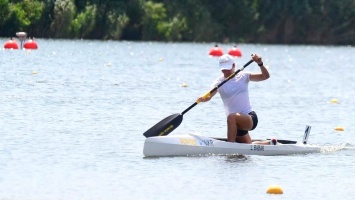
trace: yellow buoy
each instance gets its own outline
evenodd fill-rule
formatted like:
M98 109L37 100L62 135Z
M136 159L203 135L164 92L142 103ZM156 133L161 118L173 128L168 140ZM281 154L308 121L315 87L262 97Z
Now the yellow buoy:
M266 192L269 194L283 194L283 191L281 187L277 185L270 185L267 190Z
M344 131L346 129L342 128L344 127L338 126L337 127L336 126L334 130L339 131Z
M330 103L337 104L339 103L338 99L336 99L334 98L330 100Z

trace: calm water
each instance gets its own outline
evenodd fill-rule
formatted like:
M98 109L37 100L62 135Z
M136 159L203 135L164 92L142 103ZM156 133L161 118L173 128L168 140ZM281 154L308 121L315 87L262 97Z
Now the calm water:
M238 68L247 62L251 53L260 53L269 67L271 78L264 82L250 83L250 93L253 107L259 117L259 126L250 134L255 138L264 138L274 136L281 139L301 140L305 125L313 126L308 143L333 146L327 152L315 154L271 157L259 156L223 156L144 158L142 153L144 140L142 133L167 116L181 112L193 103L197 97L208 91L213 80L218 76L217 59L208 57L208 51L215 44L173 43L153 43L65 40L37 40L39 49L35 51L0 51L0 136L0 199L33 200L55 199L214 199L354 199L355 152L352 148L355 143L355 83L354 78L355 64L354 47L265 45L239 45L244 56L236 59ZM226 133L225 116L220 98L216 96L212 101L198 105L184 115L183 123L171 134L179 134L196 132L210 136L225 137ZM272 184L280 185L284 191L284 195L268 195L265 190ZM253 64L244 70L259 71L258 66ZM346 130L340 133L333 129L339 125ZM222 48L227 51L233 44L223 44ZM345 144L349 150L335 150ZM338 104L329 103L333 99L338 99ZM185 83L189 87L180 87ZM7 40L3 37L2 44Z

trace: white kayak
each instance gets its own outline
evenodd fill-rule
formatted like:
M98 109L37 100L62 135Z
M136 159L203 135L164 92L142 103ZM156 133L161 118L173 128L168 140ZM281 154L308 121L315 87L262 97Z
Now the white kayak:
M300 154L320 152L322 148L319 146L306 144L307 142L310 130L310 126L307 125L303 140L302 142L286 140L278 140L277 145L267 145L253 144L235 143L227 142L225 138L219 138L209 137L197 134L172 135L168 136L158 136L150 137L145 139L143 153L145 157L170 156L182 156L205 155L228 155L233 154L256 155L272 156L277 155L281 155Z

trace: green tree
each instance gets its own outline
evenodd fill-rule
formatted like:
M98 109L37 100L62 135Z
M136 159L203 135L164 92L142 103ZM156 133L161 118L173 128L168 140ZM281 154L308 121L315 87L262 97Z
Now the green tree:
M186 18L182 17L178 15L179 16L174 16L171 20L167 22L163 22L158 24L157 27L158 32L163 34L165 40L172 41L179 41L181 40L183 36L182 35L185 30L187 30L187 27Z
M38 22L41 17L44 6L45 5L41 2L34 0L25 0L18 3L8 5L10 6L10 15L8 27L12 27L9 29L12 31L24 31L26 30Z
M76 14L76 8L74 4L74 0L56 0L54 7L53 18L53 20L50 27L52 33L54 37L64 38L68 38L70 36L71 28L71 24Z
M143 6L144 14L142 21L142 39L145 40L162 40L163 36L158 27L162 27L167 17L166 10L163 4L164 3L155 3L151 1L145 1L147 2L143 2Z
M187 22L186 18L179 13L170 14L168 17L168 12L163 3L155 3L152 1L142 2L143 13L142 26L142 36L143 40L153 40L176 41L180 41L183 37L184 32L188 29Z
M185 22L182 23L186 24L186 29L181 30L181 40L186 41L195 41L199 42L206 41L219 41L223 36L223 27L220 23L213 15L212 11L210 10L215 8L212 4L209 8L209 2L205 0L201 0L189 1L188 0L182 1L174 1L162 0L166 5L167 9L168 17L172 18L175 16L180 16L179 18ZM213 2L220 2L218 1L210 1Z
M123 30L129 22L129 18L128 17L125 13L123 14L121 14L112 10L108 12L106 16L107 17L106 21L107 29L104 39L112 39L116 40L120 39L122 34Z
M70 29L74 36L75 37L83 38L87 36L88 36L88 34L92 32L95 26L96 18L97 14L97 10L96 5L87 5L83 11L84 12L79 13L71 23L71 27Z
M126 3L126 7L125 12L127 15L129 19L129 23L127 25L123 30L122 35L122 39L127 40L140 40L142 37L142 20L144 11L142 5L141 0L130 0Z
M9 18L10 12L11 14L9 2L8 0L0 0L0 27L4 25L7 21Z
M210 42L282 43L293 44L305 43L310 44L355 44L355 0L283 0L279 1L273 0L181 0L177 1L163 0L21 0L0 0L0 36L8 37L18 31L26 31L30 35L38 37L100 39L129 40L183 41Z

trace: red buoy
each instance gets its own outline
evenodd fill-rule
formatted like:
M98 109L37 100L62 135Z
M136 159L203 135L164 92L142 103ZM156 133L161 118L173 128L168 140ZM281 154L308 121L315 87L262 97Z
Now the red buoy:
M241 57L242 56L242 52L239 50L241 49L239 49L235 46L229 50L228 54L235 57Z
M27 49L37 49L38 47L35 41L31 39L27 41L26 41L24 45L24 48Z
M215 47L210 50L209 55L214 56L218 56L218 57L223 55L223 50L219 47L217 46L219 45L215 45Z
M16 41L11 38L11 39L6 42L5 41L4 48L7 49L19 49L19 47Z

